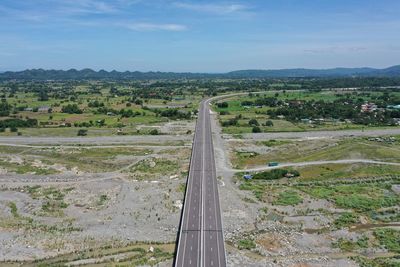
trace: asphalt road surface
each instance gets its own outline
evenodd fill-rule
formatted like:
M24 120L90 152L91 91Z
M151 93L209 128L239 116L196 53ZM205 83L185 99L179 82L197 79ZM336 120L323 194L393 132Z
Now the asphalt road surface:
M197 121L189 173L179 235L178 246L175 262L175 266L179 267L196 266L226 266L226 260L220 208L213 146L211 130L211 124L209 108L209 101L202 101L201 103Z

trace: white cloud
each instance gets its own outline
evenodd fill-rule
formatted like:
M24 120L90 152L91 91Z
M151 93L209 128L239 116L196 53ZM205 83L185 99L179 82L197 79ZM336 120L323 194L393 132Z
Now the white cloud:
M218 14L228 14L238 12L245 11L249 8L247 6L239 4L195 4L179 2L175 2L174 5L179 8L196 11L199 12L204 12Z
M357 52L361 52L367 50L367 47L361 46L326 46L324 47L308 48L303 50L306 53L319 54L330 53Z
M120 10L115 6L110 4L102 1L92 0L84 0L76 1L68 0L64 0L60 10L63 12L68 14L81 13L103 14L112 13L118 12Z
M159 30L166 31L183 31L187 29L188 28L184 25L178 24L166 24L148 23L130 23L126 24L121 24L119 25L129 29L139 31L161 31Z

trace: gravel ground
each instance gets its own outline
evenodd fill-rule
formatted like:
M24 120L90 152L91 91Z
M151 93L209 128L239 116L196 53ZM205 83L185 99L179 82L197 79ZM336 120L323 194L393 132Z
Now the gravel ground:
M117 155L113 160L127 162L128 166L118 171L107 173L93 173L83 170L68 170L60 167L61 173L45 175L11 173L4 169L0 173L0 261L11 260L32 260L36 258L52 257L62 254L111 244L120 246L135 241L175 242L177 234L183 197L182 186L185 182L185 172L189 164L190 148L186 147L161 146L153 148L153 153L145 156L130 156ZM38 186L42 189L53 188L63 193L62 201L68 204L66 208L57 209L62 211L62 215L45 213L42 207L48 199L53 199L52 194L38 197L30 194L27 186ZM144 174L137 176L128 171L129 167L142 160L147 160L151 167L155 158L176 161L179 167L177 171L171 171L164 173L152 172L151 168ZM12 211L10 203L16 203L17 216ZM22 155L13 155L12 159L22 157ZM28 216L33 222L27 221Z

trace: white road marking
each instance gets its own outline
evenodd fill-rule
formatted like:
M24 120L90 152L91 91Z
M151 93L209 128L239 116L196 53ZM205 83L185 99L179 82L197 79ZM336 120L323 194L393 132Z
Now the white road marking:
M206 245L204 240L206 236L206 226L208 223L209 229L213 229L213 225L212 221L215 220L216 230L218 231L219 224L218 223L217 209L216 196L218 190L216 189L215 160L213 153L213 147L211 131L211 123L206 111L210 111L206 105L209 101L201 102L201 116L196 124L196 133L199 138L195 136L192 154L192 159L190 169L192 171L189 175L187 185L190 199L185 198L185 201L189 201L188 205L184 208L182 220L186 225L190 224L188 219L185 223L185 217L186 211L195 212L197 207L198 193L200 193L201 201L199 209L199 217L198 215L200 230L196 235L196 239L194 239L194 233L191 234L192 238L191 242L198 241L197 251L201 258L196 260L196 265L202 267L208 262L213 266L215 258L218 262L219 267L221 260L219 257L219 232L216 232L216 238L218 255L207 255L205 252ZM185 234L184 243L183 254L179 253L179 243L178 246L177 257L182 257L182 267L184 264L186 257L189 257L189 265L192 265L193 255L185 252L188 234ZM215 233L208 233L211 241ZM210 249L212 252L215 244L210 244ZM193 230L199 230L194 228L196 223L192 223ZM203 211L208 204L208 212ZM214 213L214 220L212 215L206 213ZM205 215L208 215L209 220L206 220ZM190 246L190 251L193 251L193 246ZM200 144L202 149L197 151ZM214 203L214 212L211 210ZM194 173L198 175L195 180ZM192 203L196 204L190 209ZM192 219L196 219L195 214ZM212 203L212 198L215 202ZM179 259L176 260L179 264ZM191 195L194 194L195 198ZM206 257L210 257L208 260Z

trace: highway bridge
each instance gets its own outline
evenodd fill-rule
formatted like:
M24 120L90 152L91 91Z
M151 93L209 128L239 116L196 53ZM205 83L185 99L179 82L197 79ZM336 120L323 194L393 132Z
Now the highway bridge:
M226 266L226 259L220 207L213 145L212 139L209 100L205 100L201 102L198 116L192 150L189 174L187 181L185 197L179 232L178 245L175 261L175 267L202 266Z

